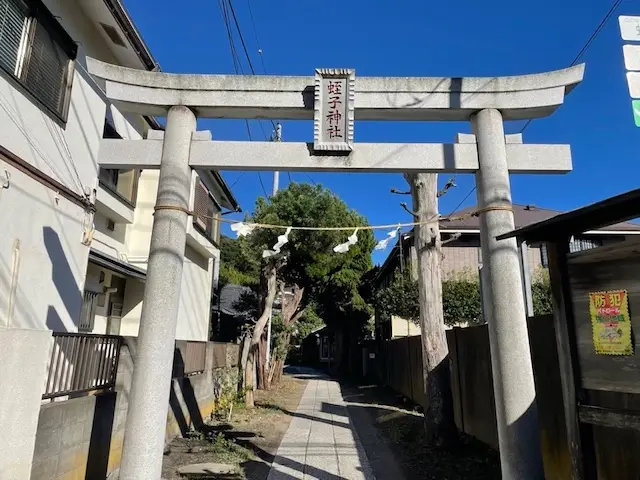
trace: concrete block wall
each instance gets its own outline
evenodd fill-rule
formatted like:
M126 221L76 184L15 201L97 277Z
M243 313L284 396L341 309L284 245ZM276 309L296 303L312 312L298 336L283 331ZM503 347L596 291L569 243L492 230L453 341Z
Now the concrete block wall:
M41 407L35 444L31 480L45 480L75 478L85 479L96 400L95 395L58 402L49 403Z
M117 475L121 462L125 425L138 338L126 337L123 342L117 374L115 391L61 401L55 401L41 406L36 437L31 480L101 479ZM170 442L176 436L186 434L192 427L197 428L212 415L215 408L215 399L213 381L214 376L219 370L236 368L237 346L229 344L230 353L222 357L228 360L221 364L215 360L214 351L223 345L209 342L207 346L205 371L201 374L185 377L179 375L172 379L170 402L167 418L166 441ZM179 355L173 361L179 365Z

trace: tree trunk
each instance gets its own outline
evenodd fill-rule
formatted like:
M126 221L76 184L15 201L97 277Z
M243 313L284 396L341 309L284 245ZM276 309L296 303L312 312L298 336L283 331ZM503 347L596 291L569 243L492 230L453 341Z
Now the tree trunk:
M424 223L415 227L415 246L417 253L421 335L425 402L424 416L427 442L434 445L442 445L448 443L454 438L455 430L450 382L450 373L448 357L448 349L443 315L442 298L442 284L440 263L441 255L441 242L439 230L437 200L437 174L407 174L413 198L413 210L418 222Z
M268 382L268 389L273 385L278 384L281 380L286 359L290 345L291 336L290 327L303 315L305 307L301 305L304 292L304 288L294 284L292 295L286 295L284 289L284 285L281 286L282 310L282 319L285 329L284 333L281 334L281 351L277 357L272 355L272 363L270 366L268 375L266 377Z
M267 347L266 342L266 336L267 335L263 334L258 345L256 360L255 358L256 364L257 380L256 384L257 388L263 390L268 388L268 387L265 369L266 369L266 351Z
M290 333L284 333L282 340L282 352L279 357L274 359L272 369L274 373L270 375L271 379L271 385L277 385L281 380L283 375L283 371L288 353L290 345L291 335Z
M253 330L251 334L251 339L248 356L247 365L245 369L245 407L252 408L255 406L253 389L255 384L254 379L254 364L258 351L258 347L270 316L277 289L276 281L277 273L275 262L268 262L263 268L261 272L261 286L264 293L262 305L263 312L256 322Z
M242 346L241 363L240 361L242 376L242 382L241 387L243 391L246 387L246 377L245 373L247 366L249 352L251 340L251 333L247 332L243 337L242 342Z
M253 387L254 383L254 351L250 347L245 368L244 372L245 394L245 408L255 408L254 397L254 391Z

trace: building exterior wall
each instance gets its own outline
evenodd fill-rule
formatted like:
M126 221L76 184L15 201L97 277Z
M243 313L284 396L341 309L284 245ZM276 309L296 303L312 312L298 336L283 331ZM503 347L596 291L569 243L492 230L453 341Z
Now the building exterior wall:
M419 335L421 334L421 327L411 320L407 320L398 316L393 315L391 318L392 338L396 338L403 337Z
M10 176L9 186L0 193L0 222L3 226L0 246L0 324L18 328L45 328L61 331L76 331L82 300L89 248L81 243L83 231L92 224L91 217L85 209L13 167L0 157L0 172ZM108 61L115 61L104 40L74 0L46 0L45 4L79 46L66 125L52 118L4 73L0 74L0 146L80 196L96 187L98 173L97 156L107 110L104 95L84 70L85 56L89 55ZM119 230L109 235L98 230L93 246L112 256L122 234ZM98 229L107 222L98 215L96 221ZM119 123L125 124L124 117L116 113Z
M443 258L441 263L443 279L450 279L468 275L475 279L478 274L478 270L482 263L482 253L479 244L479 239L471 239L470 241L464 242L453 242L442 247ZM542 267L540 247L536 246L530 246L528 250L528 261L529 271L533 277Z
M2 227L0 238L0 325L12 328L42 329L46 328L61 331L76 331L81 302L89 248L81 244L83 222L88 219L83 209L2 160L0 155L0 175L9 174L10 186L0 192L0 223Z
M44 404L40 408L30 480L61 480L71 478L95 479L116 478L120 466L131 382L135 365L137 338L126 338L120 354L115 391ZM223 344L208 342L206 346L205 368L203 373L186 377L180 371L181 357L174 357L174 376L171 382L171 394L169 404L157 408L167 408L166 443L179 435L185 435L192 426L199 427L215 410L214 377L226 388L237 383L238 346L234 344ZM29 478L28 476L6 478Z
M212 280L213 268L213 259L205 258L188 245L185 250L185 256L183 269L176 335L177 340L205 341L209 339L209 326L211 311Z

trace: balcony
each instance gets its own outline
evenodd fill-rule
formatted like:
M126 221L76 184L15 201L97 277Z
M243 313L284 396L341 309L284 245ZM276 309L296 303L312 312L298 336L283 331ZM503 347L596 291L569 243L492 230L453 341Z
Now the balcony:
M133 223L134 212L137 194L137 189L140 171L138 170L116 170L100 169L99 176L99 186L96 199L98 211L99 211L109 218L118 223Z

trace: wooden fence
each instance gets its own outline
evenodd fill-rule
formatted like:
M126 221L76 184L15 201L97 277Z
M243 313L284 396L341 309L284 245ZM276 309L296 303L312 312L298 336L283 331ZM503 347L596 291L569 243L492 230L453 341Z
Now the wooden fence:
M497 449L498 441L488 331L486 325L469 328L455 328L447 332L451 373L451 384L456 425L462 431ZM546 480L565 480L571 477L570 462L562 403L562 390L555 343L555 333L551 316L529 318L529 333L536 389L541 442ZM377 366L379 381L418 404L423 404L421 341L419 335L388 341L380 346ZM604 458L622 458L619 449L602 442L598 454Z

